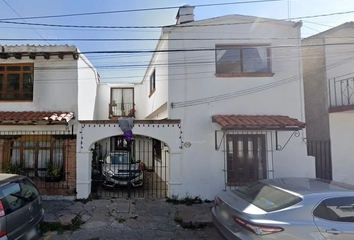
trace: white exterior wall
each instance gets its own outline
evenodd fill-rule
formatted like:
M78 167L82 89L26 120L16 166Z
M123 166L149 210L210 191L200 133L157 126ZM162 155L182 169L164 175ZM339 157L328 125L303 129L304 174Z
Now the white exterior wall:
M29 59L28 57L24 57L20 60L12 58L0 60L0 64L11 64L34 63L34 79L33 102L1 102L0 107L0 111L71 111L77 114L78 110L78 87L77 82L78 74L77 70L78 62L70 55L65 55L63 60L53 56L48 60L44 59L43 57L37 56L35 60Z
M353 184L354 180L353 172L354 168L354 163L351 152L354 141L354 111L345 111L347 112L330 113L329 115L332 161L333 180L340 181ZM354 52L353 48L354 44L354 29L350 28L344 28L325 37L325 53L327 69L327 79L335 78L338 80L349 78L354 76L353 70L354 58ZM334 86L332 81L330 87L332 92L330 101L333 106L341 106L342 104L340 83L338 83L336 87L337 103L334 94ZM344 97L343 104L347 106L347 101ZM347 86L343 85L344 89Z
M80 55L78 62L78 111L77 118L80 120L91 120L96 119L97 114L96 112L97 90L98 81L97 76L97 72L91 63L87 60L85 56Z
M354 146L354 111L347 111L349 112L334 113L330 113L330 123L331 145L332 158L333 180L339 181L352 184L354 183L354 177L353 173L354 169L354 164L352 150Z
M109 105L111 97L111 88L132 88L136 88L136 86L132 84L115 84L101 83L98 85L97 94L97 99L96 103L97 103L96 107L97 115L97 119L102 120L108 120L109 118ZM140 111L141 105L136 103L137 94L136 89L134 89L134 100L137 108L139 108L136 112L136 117L137 119L141 119L141 109Z
M327 69L326 73L327 75L327 79L337 78L337 80L345 79L354 76L353 70L354 58L354 52L353 48L354 44L354 29L350 28L346 28L338 31L330 35L326 36L325 41L325 56ZM334 95L334 85L332 80L329 86L332 92L330 102L332 106L342 105L341 92L341 86L339 82L336 84L336 88L337 102ZM348 104L346 99L343 99L343 104L346 105ZM345 88L345 85L342 86Z
M327 36L326 35L325 42L326 46L325 47L325 55L327 68L327 79L336 77L353 72L352 68L354 60L354 47L353 49L354 43L354 29L350 28L345 28ZM347 63L341 62L346 59L349 59ZM334 63L339 66L332 67Z
M168 84L169 64L168 53L159 53L154 55L144 77L143 82L140 84L135 86L135 95L137 114L137 119L144 119L148 117L151 119L161 119L167 117L166 109L167 108L163 106L169 101ZM150 93L150 77L155 69L156 91L149 97ZM164 50L169 49L170 42L168 41L161 40L160 44L158 47L159 50Z
M118 124L101 125L103 124L79 124L80 131L77 135L78 142L77 147L77 166L81 166L77 168L77 198L86 198L89 196L91 189L91 152L90 150L94 142L102 140L107 142L109 147L109 137L124 134L119 127ZM165 123L165 127L160 127L157 132L157 125L154 127L143 126L141 123L139 127L139 125L134 126L133 133L137 135L152 136L157 139L159 139L167 144L170 152L169 161L170 166L167 170L168 172L166 177L170 180L169 184L181 183L181 176L180 171L171 172L170 169L176 169L180 168L181 164L180 134L180 130L176 124L169 127Z
M288 47L284 48L271 48L273 77L221 78L215 77L215 51L204 51L169 53L169 91L168 118L173 119L181 119L184 142L191 142L192 146L182 150L180 167L176 169L171 167L171 172L180 172L182 181L170 184L170 193L181 196L188 194L193 195L199 195L203 198L212 199L215 194L223 190L225 185L224 170L224 157L222 151L215 151L214 130L220 130L220 125L212 123L211 116L217 114L250 114L285 115L304 121L303 97L301 71L301 50L297 47ZM169 49L186 49L199 48L214 49L216 44L268 44L272 46L285 45L300 45L300 29L289 25L257 23L253 24L243 24L232 26L228 26L185 28L171 31L169 38L244 38L248 40L174 41L169 41ZM292 139L283 151L273 151L273 159L267 159L274 162L274 176L303 176L314 177L315 173L314 164L314 158L307 156L304 140L306 131L301 131L301 137ZM226 100L188 107L175 108L171 109L170 102L180 102L231 93L275 82L295 76L295 81L278 87ZM284 144L292 133L279 132L279 143ZM185 62L189 63L179 67L173 66L173 62ZM227 20L218 22L214 21L210 24L227 23L236 19ZM204 62L209 60L210 64L191 64L199 61ZM207 20L199 24L208 24ZM300 171L294 171L294 165Z

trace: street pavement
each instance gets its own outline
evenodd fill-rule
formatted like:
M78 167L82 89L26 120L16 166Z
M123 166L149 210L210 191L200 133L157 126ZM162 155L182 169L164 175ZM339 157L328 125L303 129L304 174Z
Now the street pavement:
M47 232L42 236L41 240L111 240L115 239L130 240L177 240L181 239L200 240L219 240L223 239L212 225L211 220L211 211L212 203L195 204L191 206L180 204L175 205L171 203L167 203L165 199L99 199L86 202L58 200L43 201L43 205L45 210L45 216L44 221L47 227L52 226L53 229ZM66 230L63 232L53 226L58 222Z

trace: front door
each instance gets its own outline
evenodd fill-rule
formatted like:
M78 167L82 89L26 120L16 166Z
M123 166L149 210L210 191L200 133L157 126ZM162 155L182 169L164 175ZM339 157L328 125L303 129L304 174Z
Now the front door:
M239 185L267 178L266 159L265 135L261 134L253 135L247 134L243 135L235 134L229 134L227 137L227 182L229 186Z

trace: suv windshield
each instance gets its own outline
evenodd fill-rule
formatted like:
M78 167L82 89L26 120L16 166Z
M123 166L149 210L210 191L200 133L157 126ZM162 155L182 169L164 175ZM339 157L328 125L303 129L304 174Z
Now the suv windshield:
M251 203L261 209L267 212L275 211L281 209L291 206L303 200L299 197L286 192L268 185L259 182L237 188L234 190L232 192L241 198Z
M128 158L128 154L124 153L110 153L106 158L106 163L109 164L128 164L129 162ZM132 155L131 164L134 164L135 162L133 157Z

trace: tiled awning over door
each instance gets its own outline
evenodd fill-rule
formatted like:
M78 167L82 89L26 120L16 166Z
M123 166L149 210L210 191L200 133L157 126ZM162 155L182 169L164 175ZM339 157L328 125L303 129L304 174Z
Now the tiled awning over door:
M66 125L70 120L74 118L74 112L62 112L58 111L46 112L40 111L42 112L28 111L15 112L9 111L2 111L0 114L0 125L47 125L51 124L62 125Z
M297 130L305 128L306 124L294 118L288 116L274 115L214 115L212 117L212 121L218 123L222 128L222 130Z

